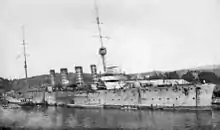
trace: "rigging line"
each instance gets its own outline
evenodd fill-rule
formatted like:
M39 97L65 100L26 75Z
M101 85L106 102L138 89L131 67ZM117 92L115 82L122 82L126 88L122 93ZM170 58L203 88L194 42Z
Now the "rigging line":
M94 4L96 15L96 19L98 30L100 42L101 43L101 47L105 47L103 45L103 39L102 32L100 24L101 24L100 20L99 15L97 4L96 0L94 0Z

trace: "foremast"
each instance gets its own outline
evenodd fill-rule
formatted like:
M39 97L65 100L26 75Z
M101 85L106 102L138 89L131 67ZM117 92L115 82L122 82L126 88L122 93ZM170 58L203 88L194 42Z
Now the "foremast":
M28 80L27 66L27 58L26 47L25 34L25 29L23 25L22 28L22 38L23 38L22 42L23 48L24 62L25 76L25 81L27 86L29 87Z

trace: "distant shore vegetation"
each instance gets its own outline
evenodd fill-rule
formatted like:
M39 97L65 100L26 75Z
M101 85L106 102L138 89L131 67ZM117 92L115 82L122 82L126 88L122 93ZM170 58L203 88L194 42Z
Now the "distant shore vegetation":
M196 83L205 81L207 83L212 83L220 85L220 67L219 70L215 71L211 70L212 71L204 70L184 70L168 72L164 72L156 71L144 73L134 74L127 74L129 80L130 79L131 80L136 78L141 75L142 79L144 80L149 79L147 80L158 79L183 79L187 81L192 83ZM27 89L27 87L25 87L25 79L18 79L10 80L5 78L1 78L0 76L0 93L7 91L13 90L17 91L21 91ZM50 84L50 76L48 75L38 75L40 76L35 76L28 78L28 82L30 87L33 88L38 88L45 84ZM85 73L83 76L84 82L88 84L92 82L92 78L91 74ZM69 73L68 76L69 81L70 79L70 83L74 84L76 79L76 74L74 73ZM60 84L61 75L57 73L56 72L56 77L55 79L56 83Z

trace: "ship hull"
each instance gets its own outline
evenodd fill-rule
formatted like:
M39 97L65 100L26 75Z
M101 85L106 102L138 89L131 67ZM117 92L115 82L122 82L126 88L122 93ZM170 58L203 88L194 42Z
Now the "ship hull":
M45 91L33 91L25 93L25 98L27 99L31 99L32 103L36 104L40 104L44 103L45 95Z
M80 92L76 92L74 95L73 102L74 102L72 106L94 106L96 105L103 106L103 108L109 108L132 109L176 109L174 110L183 109L189 110L198 109L203 109L201 110L211 109L212 97L213 91L216 85L212 84L202 84L200 85L179 85L168 87L159 87L137 88L128 89L108 90L99 90L92 93Z
M59 105L57 106L61 105L61 106L63 105L70 104L74 96L74 93L70 91L56 91L54 92L46 92L45 95L45 101L46 101L48 105Z
M50 105L67 105L68 107L87 108L103 108L132 109L146 109L181 110L179 109L192 110L197 109L206 110L211 109L212 103L212 96L215 85L213 84L203 84L199 85L179 85L168 87L151 87L141 88L143 87L126 89L106 90L97 90L93 92L77 91L78 92L63 91L65 92L60 91L52 92L37 92L31 93L33 97L33 103L43 103L45 102Z

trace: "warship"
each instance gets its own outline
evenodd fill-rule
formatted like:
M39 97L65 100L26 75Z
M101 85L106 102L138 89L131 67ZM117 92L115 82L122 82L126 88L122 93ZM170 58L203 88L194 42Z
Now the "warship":
M101 46L99 50L103 65L103 74L97 74L97 69L95 64L91 65L91 72L93 79L93 83L89 86L85 86L83 80L83 70L81 66L75 67L77 83L78 90L73 92L69 94L71 101L70 100L66 102L68 107L93 108L109 108L132 109L157 108L164 109L169 108L173 109L192 108L210 108L212 104L212 99L213 91L216 86L215 84L205 83L196 83L192 84L187 82L182 79L172 80L140 80L132 81L127 79L127 76L119 71L116 66L112 66L108 67L106 65L105 57L107 53L107 48L103 44L103 39L104 37L101 32L100 19L98 13L98 9L95 3L96 18ZM53 98L55 103L55 98Z
M101 46L99 50L99 55L101 56L103 68L103 73L98 75L97 70L97 66L94 64L90 65L91 72L93 83L89 84L89 85L84 82L83 77L83 70L82 66L75 66L76 80L76 85L72 85L72 90L68 89L71 85L68 78L68 72L67 68L60 68L62 89L58 89L56 86L55 77L55 70L50 70L50 75L51 85L47 86L43 89L39 90L30 91L25 94L30 96L30 101L35 104L43 104L45 103L49 105L65 105L69 107L92 108L109 108L132 109L140 109L151 108L168 109L199 108L211 108L213 91L216 86L215 84L205 83L194 83L194 84L186 82L182 79L172 80L129 80L127 76L119 70L117 66L107 66L105 60L107 52L107 48L103 44L103 39L104 37L101 32L100 19L98 13L98 9L95 3L96 19L99 35ZM26 71L27 66L25 57L25 69ZM27 79L27 71L26 74Z

